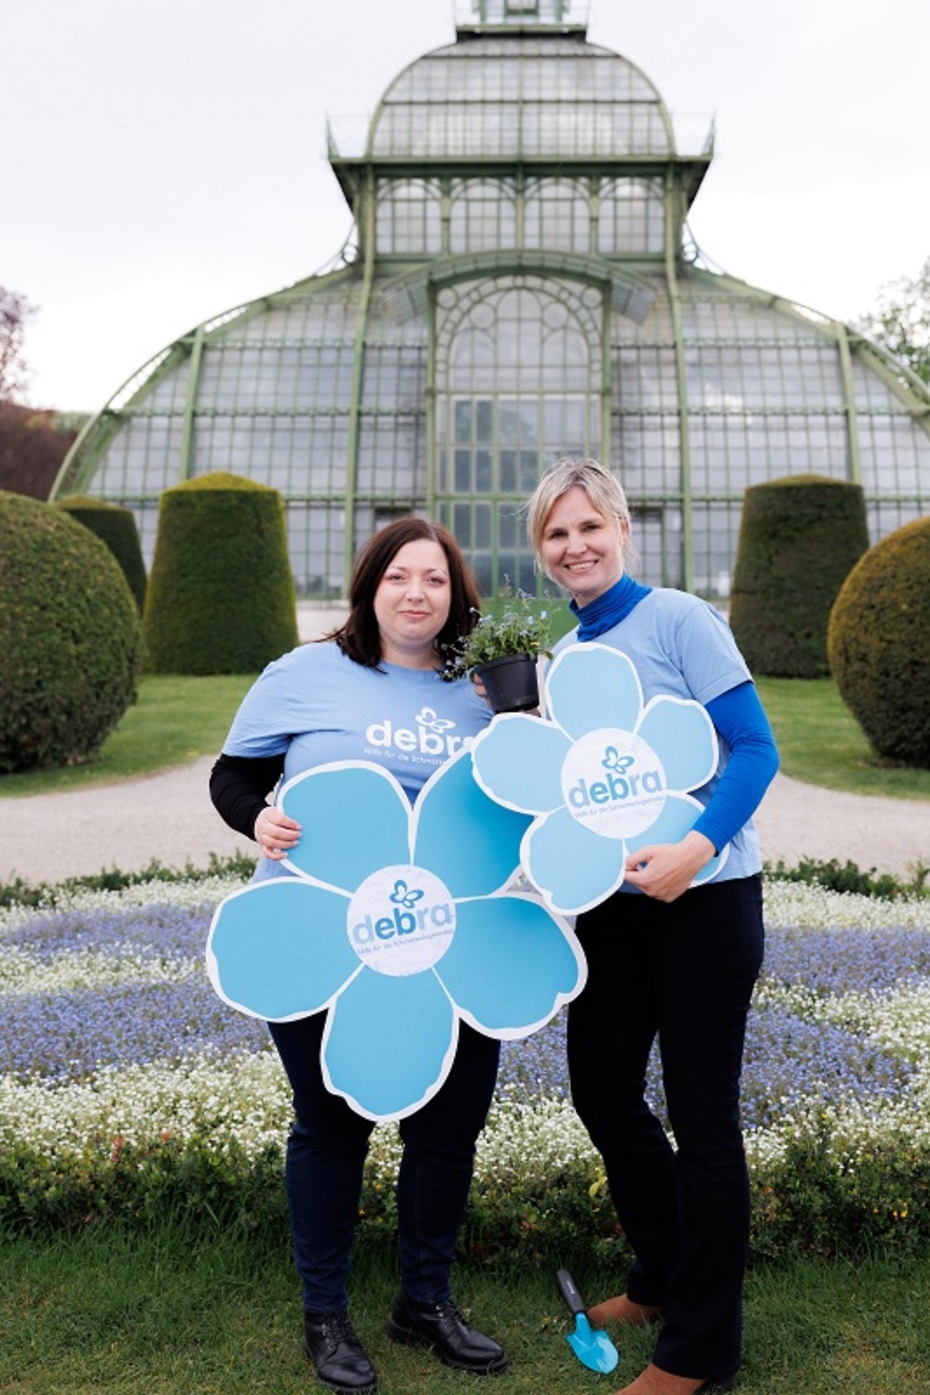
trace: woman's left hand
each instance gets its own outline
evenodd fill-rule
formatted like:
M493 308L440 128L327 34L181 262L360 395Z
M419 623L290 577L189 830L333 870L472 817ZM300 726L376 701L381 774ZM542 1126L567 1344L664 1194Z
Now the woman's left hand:
M692 830L679 843L647 845L628 855L625 868L625 880L648 896L664 902L672 902L686 891L699 871L714 856L715 850L708 838Z
M257 817L254 827L254 837L265 856L272 860L280 861L287 856L299 842L301 831L301 825L275 806L266 806Z

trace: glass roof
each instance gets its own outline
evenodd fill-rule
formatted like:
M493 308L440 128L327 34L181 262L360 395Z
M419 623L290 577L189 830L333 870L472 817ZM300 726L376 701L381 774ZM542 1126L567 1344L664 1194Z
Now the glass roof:
M583 31L556 36L480 33L423 56L404 71L386 91L370 128L368 155L382 158L509 159L530 158L615 158L627 155L668 157L673 147L669 117L658 91L636 66L618 54L585 42Z
M489 596L505 582L531 591L538 583L522 526L522 505L545 467L564 454L597 455L619 470L631 500L644 580L724 596L729 589L746 486L793 474L813 473L863 484L873 539L926 512L930 495L930 393L890 358L839 323L701 265L683 221L713 149L675 146L667 108L649 80L623 56L589 44L564 0L474 0L453 44L416 60L387 88L374 116L331 161L354 212L357 238L336 268L216 316L158 354L117 391L76 442L56 484L57 493L85 492L133 507L148 558L155 544L161 490L214 469L239 473L278 489L285 501L291 561L299 594L329 598L343 593L356 546L398 512L421 511L449 523Z

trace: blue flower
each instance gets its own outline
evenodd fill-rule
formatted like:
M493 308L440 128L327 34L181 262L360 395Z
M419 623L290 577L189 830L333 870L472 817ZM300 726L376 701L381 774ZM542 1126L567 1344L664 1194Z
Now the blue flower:
M645 704L637 671L627 655L601 644L568 645L553 662L546 680L548 719L519 714L499 714L471 747L476 779L492 798L511 810L537 815L522 840L523 869L553 910L572 915L602 902L622 884L627 854L647 844L678 841L693 826L704 807L687 792L705 784L717 770L717 738L707 711L694 700L659 695ZM726 856L726 848L699 872L697 883L715 876Z
M207 951L209 974L218 994L243 1012L280 1022L328 1009L321 1063L327 1087L369 1119L400 1118L422 1106L440 1087L454 1058L460 1019L493 1038L518 1038L535 1031L582 989L587 968L572 932L532 896L503 893L518 866L520 840L529 820L490 801L474 781L467 749L442 767L424 787L412 811L399 783L379 766L352 762L319 767L289 782L280 793L279 805L302 824L303 836L285 864L293 874L259 882L225 899L213 919Z

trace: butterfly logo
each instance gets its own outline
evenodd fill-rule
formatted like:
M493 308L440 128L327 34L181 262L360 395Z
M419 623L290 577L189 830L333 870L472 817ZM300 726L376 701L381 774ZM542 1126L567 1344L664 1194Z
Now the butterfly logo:
M399 878L394 885L394 889L389 898L391 902L409 909L413 907L417 902L423 898L424 892L420 889L409 888L407 882Z
M415 719L418 724L435 733L440 734L456 725L453 720L438 717L434 709L425 706Z
M603 768L623 774L635 763L633 756L621 756L614 745L608 745L601 763Z

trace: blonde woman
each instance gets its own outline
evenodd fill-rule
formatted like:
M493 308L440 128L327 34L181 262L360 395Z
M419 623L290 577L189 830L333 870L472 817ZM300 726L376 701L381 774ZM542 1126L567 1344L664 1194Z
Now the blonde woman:
M625 652L637 667L645 701L659 694L695 699L705 707L717 731L721 756L717 774L693 795L705 806L695 825L679 842L641 847L627 861L624 884L603 903L579 916L577 930L589 963L588 985L569 1008L568 1055L574 1105L604 1159L612 1198L635 1257L623 1292L588 1310L594 1324L661 1322L652 1362L620 1395L692 1395L704 1389L729 1389L740 1364L742 1287L748 1247L749 1191L739 1116L739 1087L746 1017L763 953L761 862L752 816L778 766L775 742L748 670L720 613L706 602L677 590L640 585L627 572L632 523L623 490L612 473L593 460L563 460L545 474L529 503L528 532L539 564L550 579L568 592L579 627L561 643L596 641ZM647 1062L654 1039L658 1038L674 1147L644 1098ZM729 855L717 878L692 889L694 876L727 843Z

